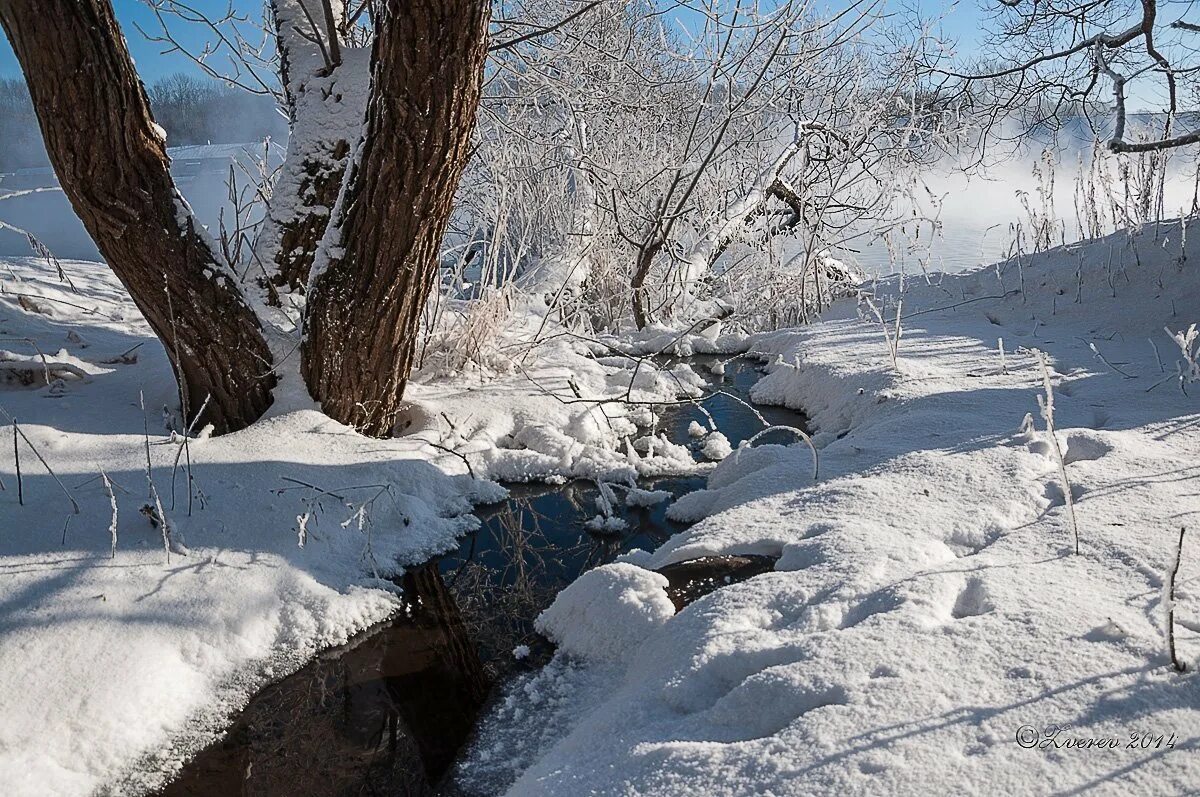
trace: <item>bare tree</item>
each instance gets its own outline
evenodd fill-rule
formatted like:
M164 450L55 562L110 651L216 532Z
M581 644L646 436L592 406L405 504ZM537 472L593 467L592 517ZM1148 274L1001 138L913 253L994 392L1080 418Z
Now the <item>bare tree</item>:
M1085 119L1110 150L1121 154L1157 151L1200 143L1195 115L1184 111L1200 98L1200 51L1196 48L1200 22L1184 19L1193 4L1174 0L1109 0L1032 2L1028 0L996 0L984 56L964 65L950 65L943 56L928 59L933 71L948 80L941 92L957 94L964 105L977 107L993 121L1015 113L1028 125L1058 126L1071 118ZM1161 103L1162 119L1132 127L1130 104L1135 98L1143 103Z
M463 184L446 249L463 275L456 284L516 286L543 298L566 321L592 329L614 330L631 317L638 328L732 313L748 325L803 321L833 289L845 288L847 275L826 255L859 235L882 231L899 219L892 207L905 165L920 160L929 112L913 103L916 72L911 54L864 34L881 20L872 3L852 3L833 15L801 1L760 4L751 0L689 2L694 23L689 29L663 19L661 5L645 2L605 2L574 18L580 6L559 0L524 0L506 4L508 12L545 32L494 55L481 107L481 147Z

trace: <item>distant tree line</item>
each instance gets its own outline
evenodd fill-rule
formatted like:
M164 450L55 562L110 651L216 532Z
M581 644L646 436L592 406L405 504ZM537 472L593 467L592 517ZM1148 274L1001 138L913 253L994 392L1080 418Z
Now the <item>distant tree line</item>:
M273 98L251 94L223 83L182 73L176 73L160 79L147 89L154 118L168 132L168 146L199 144L241 143L261 140L267 136L283 141L287 138L288 120L281 115Z
M278 112L273 98L252 95L213 80L177 73L159 79L146 89L155 120L168 132L168 146L234 143L259 141L268 136L281 141L287 137L288 121ZM23 79L0 79L0 172L49 164L27 85Z

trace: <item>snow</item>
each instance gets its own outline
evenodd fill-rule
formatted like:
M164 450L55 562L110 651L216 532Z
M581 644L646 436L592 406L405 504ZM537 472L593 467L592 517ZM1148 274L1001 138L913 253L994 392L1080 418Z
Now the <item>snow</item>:
M628 526L627 522L621 518L598 514L584 523L585 530L596 533L615 534L625 530Z
M560 592L552 604L537 618L536 629L556 643L563 654L585 659L617 662L675 614L674 607L666 594L667 579L663 576L629 563L622 562L601 566L588 571Z
M701 452L708 460L719 461L730 455L733 450L728 438L720 432L714 431L707 435L704 440Z
M591 479L601 486L596 528L609 530L616 502L649 507L668 496L637 487L637 478L707 474L706 487L674 501L667 516L696 524L651 552L633 551L578 578L536 622L559 649L547 667L517 679L487 717L457 777L476 790L534 794L1188 793L1200 777L1200 690L1193 674L1174 673L1166 654L1164 585L1180 529L1200 513L1196 476L1200 423L1194 379L1200 250L1179 251L1179 226L1167 224L982 270L865 285L890 323L903 306L895 363L877 319L846 300L811 328L755 335L659 328L597 342L550 335L519 368L497 355L458 375L437 355L414 375L400 439L368 442L318 412L289 368L267 417L239 434L183 440L172 412L176 394L163 352L113 276L99 264L64 261L78 295L36 258L3 263L40 313L0 293L0 404L54 471L21 442L21 497L7 443L0 460L0 781L10 795L146 792L216 735L252 692L394 612L400 601L386 575L444 550L475 524L471 506L505 495L493 481ZM657 352L733 354L747 350L767 364L754 399L805 410L821 465L803 442L775 436L733 450L718 431L694 435L708 464L657 430L656 404L699 395L707 381L685 364L663 372L638 358ZM722 553L779 556L775 571L722 588L676 613L656 567ZM1199 564L1191 538L1185 541L1174 603L1178 649L1193 671L1200 660ZM147 517L146 440L171 544ZM1118 749L1065 750L1056 741L1118 738ZM1053 439L1038 406L1048 378L1053 398ZM1124 748L1133 733L1163 734L1163 743ZM1082 553L1076 557L1066 497L1077 513ZM1066 728L1039 750L1047 727Z
M437 468L420 440L367 441L295 399L242 433L187 442L168 427L177 398L165 354L111 272L97 263L63 262L80 294L59 283L44 261L5 261L6 285L32 295L49 313L24 311L11 295L0 294L0 335L9 349L30 349L5 355L0 369L28 366L37 379L24 383L0 379L0 417L6 441L0 462L0 754L0 782L6 795L86 794L102 788L139 793L220 732L222 725L259 687L296 669L314 654L386 618L400 604L394 587L381 579L402 564L422 562L478 523L470 512L475 502L502 498L500 486ZM172 536L170 558L148 516L146 428L155 486ZM22 440L20 494L13 460L11 416L53 471L53 476ZM299 518L307 515L307 541L298 545ZM52 354L44 362L27 341ZM60 376L47 387L43 367Z
M648 507L656 505L669 499L671 495L670 492L663 490L653 490L629 489L626 494L626 505L632 507Z
M1180 528L1200 514L1196 480L1200 406L1181 390L1172 332L1197 322L1200 250L1179 251L1179 224L1165 224L976 271L916 280L892 278L873 287L889 321L903 289L903 331L895 367L878 322L845 301L812 328L754 336L748 344L770 367L752 393L756 400L806 409L821 453L820 479L813 481L809 451L801 443L740 448L709 473L707 488L675 501L670 516L699 522L652 552L623 557L625 572L590 571L539 622L561 647L547 668L517 680L487 718L458 776L464 784L512 794L724 794L1191 793L1200 779L1200 690L1194 674L1176 674L1167 659L1162 592ZM775 571L718 590L667 618L633 611L651 602L649 570L700 556L738 553L780 555ZM1192 672L1200 659L1200 559L1186 541L1175 604L1177 645ZM1080 528L1081 554L1076 556L1056 458L1044 427L1025 424L1044 390L1033 348L1046 353L1054 397L1054 420Z
M473 505L501 500L507 492L492 480L561 482L569 478L595 478L610 495L594 526L612 534L624 524L612 512L622 499L634 507L663 502L668 494L635 488L637 477L703 473L709 466L656 433L653 403L698 395L706 383L686 365L663 372L632 359L606 366L593 359L590 345L556 339L522 368L490 374L483 389L473 374L452 378L435 367L414 375L400 439L367 440L318 412L293 366L280 368L274 403L263 418L242 432L213 438L208 428L185 440L179 428L176 391L165 353L113 274L102 263L62 262L78 293L61 283L45 260L4 260L4 286L35 298L26 310L13 295L0 292L0 430L7 441L0 456L0 778L5 796L151 791L219 733L254 692L391 615L401 603L388 576L452 547L459 536L477 527ZM20 498L11 446L12 418L54 471L48 472L22 441ZM279 362L295 363L295 333L275 332L271 341ZM154 489L147 482L147 446Z
M513 482L556 481L578 478L633 487L636 478L700 474L710 465L697 461L690 450L653 432L660 419L650 408L656 404L701 395L708 384L686 364L665 371L630 357L595 357L591 345L561 337L540 345L535 358L519 369L503 371L505 360L497 359L496 369L480 375L478 380L450 376L435 357L414 376L407 393L421 419L407 432L467 457L477 476ZM424 402L436 402L439 412L420 411ZM510 339L519 339L527 330L506 330ZM453 456L439 454L443 465L450 466Z

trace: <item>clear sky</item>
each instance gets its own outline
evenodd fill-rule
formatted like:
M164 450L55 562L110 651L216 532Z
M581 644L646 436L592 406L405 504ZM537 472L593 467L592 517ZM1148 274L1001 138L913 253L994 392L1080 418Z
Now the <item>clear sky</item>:
M148 83L175 72L189 72L199 75L199 70L187 58L177 53L163 54L164 44L149 41L138 31L137 26L151 33L157 32L158 24L153 14L142 0L112 0L116 12L142 79ZM987 0L962 0L958 3L940 2L936 0L919 0L916 4L927 17L944 13L943 28L947 34L963 41L960 49L968 51L976 46L981 16L978 4ZM199 50L205 44L207 31L202 26L179 24L171 26L183 43L191 49ZM0 78L20 77L19 65L6 39L0 37ZM261 18L263 0L233 0L233 10L254 19ZM229 0L195 0L196 7L222 13L228 8Z
M152 35L159 30L157 19L142 0L111 0L142 79L149 84L162 76L177 72L192 72L199 75L199 70L185 57L177 53L163 54L165 47L162 43L149 42L138 30L137 25ZM171 27L187 47L197 50L202 48L206 40L206 30L198 25L176 24ZM0 37L0 78L11 78L20 76L19 66L6 38ZM233 0L233 9L255 19L261 19L263 6L262 0ZM196 0L195 7L221 14L229 7L228 0Z

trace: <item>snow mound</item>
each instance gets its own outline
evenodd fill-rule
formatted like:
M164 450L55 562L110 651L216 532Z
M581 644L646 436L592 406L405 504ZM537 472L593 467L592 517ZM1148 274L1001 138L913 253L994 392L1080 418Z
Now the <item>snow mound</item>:
M707 436L704 441L701 452L708 460L719 461L724 459L732 453L733 449L728 439L724 434L714 431Z
M537 619L535 628L557 644L564 653L586 660L619 661L654 631L674 615L676 609L664 591L669 583L664 576L628 563L613 563L588 571L559 593L554 602Z
M811 460L807 449L799 445L785 446L769 444L755 447L743 447L729 453L709 476L706 488L682 496L672 504L667 513L670 519L682 522L693 522L746 502L748 498L773 492L786 476L810 473Z

